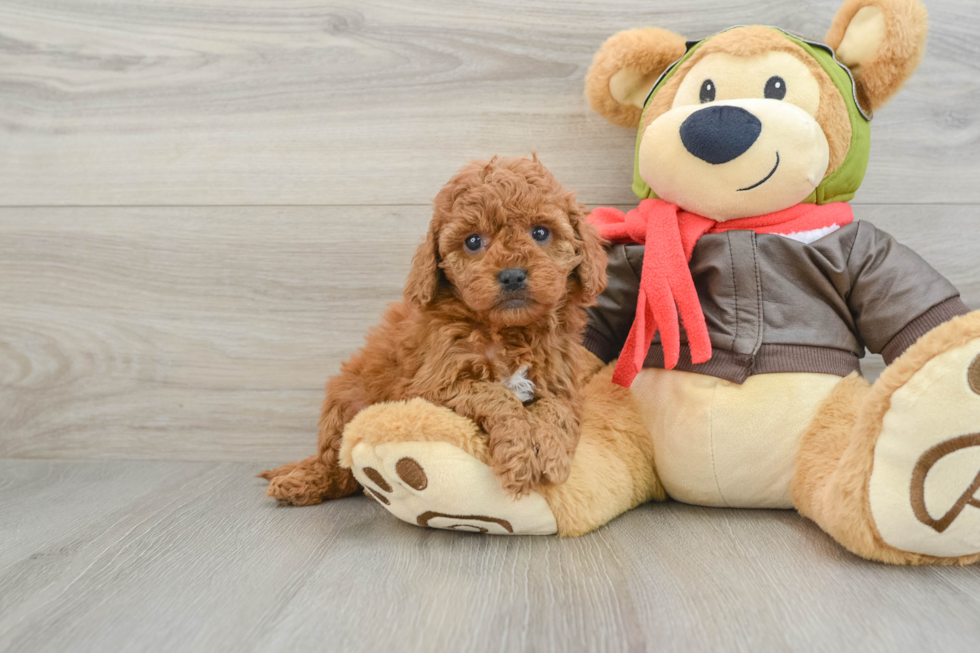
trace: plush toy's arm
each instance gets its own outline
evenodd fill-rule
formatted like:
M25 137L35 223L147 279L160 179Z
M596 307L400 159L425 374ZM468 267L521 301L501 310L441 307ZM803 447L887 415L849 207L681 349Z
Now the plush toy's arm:
M607 277L608 281L606 289L597 299L595 305L586 309L589 319L583 343L587 350L607 364L618 357L634 321L639 290L639 275L637 271L642 264L644 247L639 245L614 245L608 249Z
M847 260L847 270L850 286L846 297L860 335L871 352L882 354L887 364L899 356L925 333L959 315L967 314L969 310L960 299L958 290L944 277L910 249L898 243L893 237L870 224L862 222L859 226Z

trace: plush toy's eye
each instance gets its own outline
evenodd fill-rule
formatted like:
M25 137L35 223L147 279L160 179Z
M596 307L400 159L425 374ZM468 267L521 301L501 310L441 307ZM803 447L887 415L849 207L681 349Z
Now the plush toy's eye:
M471 252L475 252L482 248L483 244L482 238L476 234L472 234L465 239L464 244L465 248Z
M765 98L770 99L780 100L784 99L787 90L785 80L778 76L772 76L767 81L764 92Z
M538 242L542 243L548 240L550 236L550 231L546 228L542 226L534 226L530 232L533 239Z
M703 103L714 101L716 96L716 89L715 85L711 79L708 79L703 82L700 89L700 102Z

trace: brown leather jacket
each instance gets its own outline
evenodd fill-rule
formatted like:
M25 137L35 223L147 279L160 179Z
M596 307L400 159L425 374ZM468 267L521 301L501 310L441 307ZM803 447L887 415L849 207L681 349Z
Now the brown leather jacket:
M969 312L954 286L912 251L869 223L857 221L808 245L780 235L740 231L703 235L694 249L690 267L704 313L713 349L711 361L693 365L682 328L681 357L677 369L705 374L741 383L750 375L779 372L811 372L844 376L858 369L866 348L890 362L928 331L955 316ZM633 322L644 250L642 245L613 245L609 250L609 286L590 310L584 345L606 363L617 358ZM645 367L663 367L664 357L658 334L646 359Z

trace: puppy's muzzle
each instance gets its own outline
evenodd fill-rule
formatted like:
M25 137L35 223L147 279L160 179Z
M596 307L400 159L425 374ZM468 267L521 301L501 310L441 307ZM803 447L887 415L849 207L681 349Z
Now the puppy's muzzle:
M511 292L525 289L527 278L527 271L521 268L508 268L499 272L498 277L499 282L504 291Z

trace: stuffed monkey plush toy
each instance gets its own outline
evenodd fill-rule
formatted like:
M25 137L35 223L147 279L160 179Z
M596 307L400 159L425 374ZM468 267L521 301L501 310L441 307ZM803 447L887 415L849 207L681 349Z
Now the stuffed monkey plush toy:
M609 286L591 312L584 345L598 357L585 386L582 434L568 480L513 501L490 471L486 446L473 422L419 399L365 408L347 427L340 459L390 512L411 524L488 533L583 534L642 502L665 497L706 506L796 508L853 553L871 559L898 564L968 564L980 560L980 312L969 312L955 288L918 256L869 223L854 220L849 205L868 163L871 116L904 84L922 59L927 33L927 12L917 0L846 0L821 44L769 27L737 27L693 43L657 27L617 33L602 46L587 77L586 93L593 108L614 124L638 129L633 184L641 204L625 215L613 209L595 209L592 218L609 241ZM866 347L883 355L888 367L872 386L859 376L859 361Z

